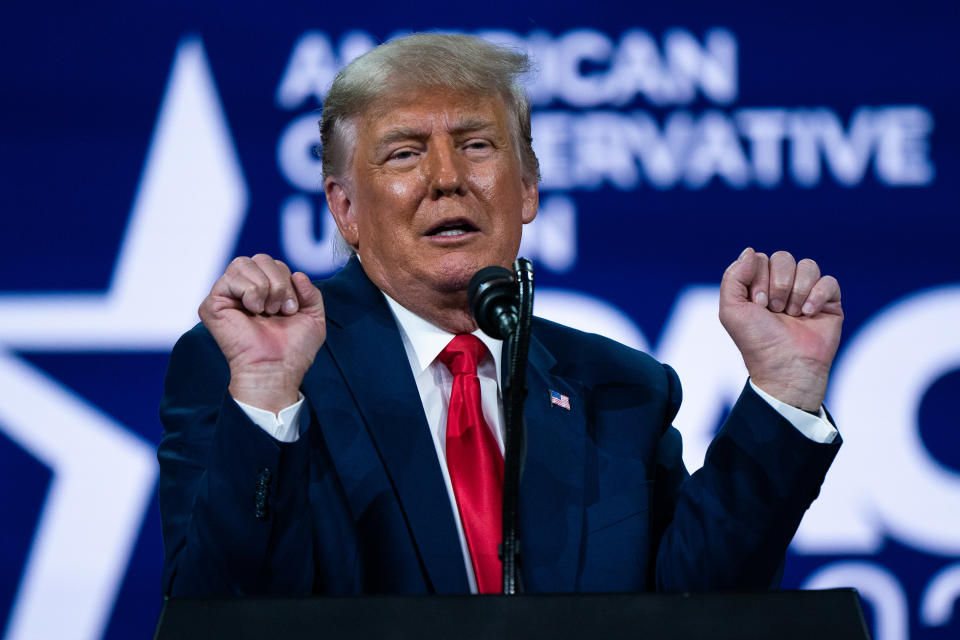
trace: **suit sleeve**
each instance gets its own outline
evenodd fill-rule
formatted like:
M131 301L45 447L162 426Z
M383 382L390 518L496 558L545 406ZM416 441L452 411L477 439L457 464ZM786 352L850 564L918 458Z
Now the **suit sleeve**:
M200 324L179 340L171 355L159 414L165 430L157 453L160 465L159 496L165 551L163 593L174 596L274 594L294 595L311 593L314 571L308 498L309 470L308 437L289 444L279 443L252 422L227 393L229 373L224 358L209 333Z
M703 467L689 477L682 463L680 434L671 426L667 427L659 443L654 491L653 540L657 541L654 584L661 591L696 591L738 588L767 588L778 585L785 553L805 511L815 499L827 471L840 446L840 438L829 444L819 444L807 439L747 385L707 451ZM680 383L672 368L665 367L670 390L665 423L671 422L680 405Z

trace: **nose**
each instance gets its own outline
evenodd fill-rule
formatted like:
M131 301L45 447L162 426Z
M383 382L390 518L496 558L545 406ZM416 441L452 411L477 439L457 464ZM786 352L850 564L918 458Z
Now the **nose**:
M452 140L432 140L428 152L427 169L431 195L435 199L447 196L464 194L464 158L458 153Z

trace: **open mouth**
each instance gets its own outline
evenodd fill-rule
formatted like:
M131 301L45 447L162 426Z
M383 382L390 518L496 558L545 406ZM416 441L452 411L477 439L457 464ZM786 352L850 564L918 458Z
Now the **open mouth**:
M460 236L469 233L479 231L479 229L468 221L464 220L451 220L442 222L428 231L426 235L429 236L452 237Z

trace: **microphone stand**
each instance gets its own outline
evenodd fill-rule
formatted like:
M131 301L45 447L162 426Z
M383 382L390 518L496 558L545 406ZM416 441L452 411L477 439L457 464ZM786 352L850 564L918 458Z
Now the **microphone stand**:
M519 257L513 264L518 288L518 321L513 331L505 340L504 351L508 356L507 366L502 367L502 387L505 391L504 415L505 419L505 451L502 524L503 536L500 551L503 574L503 594L512 595L524 592L520 571L520 544L518 526L519 485L526 453L526 437L523 406L527 394L526 377L533 305L533 271L531 261Z

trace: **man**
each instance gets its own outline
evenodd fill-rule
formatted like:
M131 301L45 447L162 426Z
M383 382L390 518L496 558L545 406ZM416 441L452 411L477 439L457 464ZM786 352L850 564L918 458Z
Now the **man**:
M326 99L321 123L326 197L344 239L357 254L339 274L316 289L306 276L263 254L233 261L199 309L203 323L184 335L172 354L161 411L165 429L160 449L160 495L166 551L164 591L176 595L491 592L498 588L499 566L495 558L502 442L499 389L500 343L479 333L468 309L465 289L474 272L487 265L509 266L518 253L522 226L536 216L538 170L530 139L529 106L517 79L526 69L526 57L466 36L421 35L392 41L357 59L339 75ZM523 577L529 592L705 589L768 586L776 582L783 555L840 444L821 407L842 321L839 285L809 260L796 261L783 251L768 258L748 248L725 272L721 288L720 318L743 355L751 379L709 452L703 468L690 477L682 466L679 434L669 425L680 404L680 386L672 369L611 341L537 319L531 346L527 403L528 447L520 501Z

